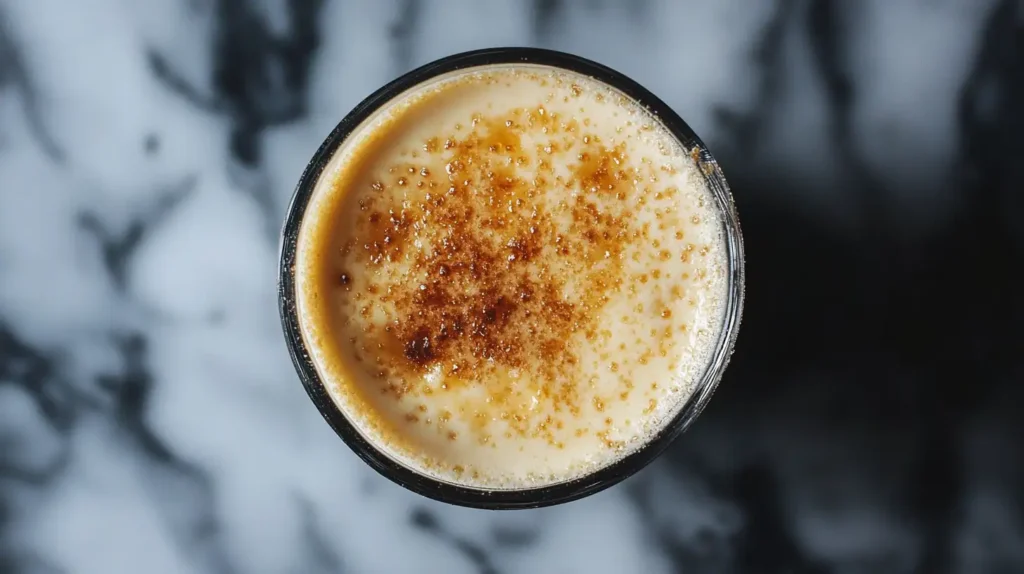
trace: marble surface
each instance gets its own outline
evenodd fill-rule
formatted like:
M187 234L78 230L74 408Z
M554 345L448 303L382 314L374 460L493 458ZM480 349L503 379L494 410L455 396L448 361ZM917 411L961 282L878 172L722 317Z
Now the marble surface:
M410 572L1007 573L1024 571L1024 304L1024 167L1024 6L1016 0L640 0L636 1L0 0L0 573L399 573ZM338 440L303 393L285 351L275 305L276 239L284 208L303 165L329 130L361 97L411 67L460 50L497 45L534 45L571 51L621 69L664 98L707 140L733 183L749 251L748 310L734 363L710 408L668 455L624 484L582 501L547 510L497 513L445 507L404 491L371 472Z

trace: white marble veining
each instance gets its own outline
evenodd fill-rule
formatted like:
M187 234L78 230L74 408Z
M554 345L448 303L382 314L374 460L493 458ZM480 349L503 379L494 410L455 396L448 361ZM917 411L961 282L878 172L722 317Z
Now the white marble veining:
M966 196L947 181L961 175L961 100L998 0L876 0L854 3L766 0L522 1L0 0L0 572L134 573L506 572L915 572L937 539L906 501L916 490L909 466L923 444L918 435L858 420L834 428L820 410L838 377L927 377L918 370L886 364L883 375L857 369L797 365L769 377L806 381L807 392L777 397L744 414L702 420L674 455L609 491L563 507L500 514L442 506L409 493L373 473L329 429L299 386L281 336L275 299L277 230L298 175L324 136L362 97L409 68L457 51L497 45L539 45L588 56L632 76L671 104L739 175L738 202L778 204L809 215L840 241L864 236L877 207L906 224L909 236L922 241L957 221ZM1024 519L1019 511L1021 467L990 462L1016 455L1004 431L1017 417L993 403L947 455L966 461L950 529L949 572L972 573L1024 567ZM775 488L753 499L771 505L785 535L754 529L763 516L738 494L744 479L718 480L753 465L765 468ZM882 197L866 200L865 182L881 182ZM315 38L306 73L299 64L308 38ZM814 38L814 17L835 25ZM237 150L239 138L253 147L255 158ZM759 284L748 280L754 306ZM301 12L313 11L308 29Z

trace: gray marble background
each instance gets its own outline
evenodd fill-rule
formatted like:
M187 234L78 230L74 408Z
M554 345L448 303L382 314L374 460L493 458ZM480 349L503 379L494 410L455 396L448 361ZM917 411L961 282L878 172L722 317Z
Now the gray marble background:
M1024 210L1024 3L1014 0L477 0L0 0L0 573L662 573L1024 573ZM498 45L536 45L579 53L630 74L672 105L709 142L733 184L749 248L748 310L734 363L711 407L666 457L615 489L573 504L540 511L497 513L445 507L406 492L369 471L331 432L299 386L283 344L275 306L276 239L284 208L303 165L329 130L362 97L409 68L457 51Z

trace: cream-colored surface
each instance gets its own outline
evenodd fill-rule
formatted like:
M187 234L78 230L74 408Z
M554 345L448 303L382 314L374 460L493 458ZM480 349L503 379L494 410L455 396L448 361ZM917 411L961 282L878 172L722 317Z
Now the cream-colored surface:
M518 66L475 70L443 77L401 97L365 122L341 147L322 176L308 208L299 238L296 268L297 299L303 333L317 368L337 405L367 438L404 465L440 479L468 486L509 489L532 487L573 479L607 465L642 447L690 396L718 340L727 284L722 226L715 204L690 156L651 115L605 85L567 72L537 67ZM524 107L587 125L577 135L597 135L608 148L622 144L640 178L629 184L626 199L594 198L600 210L628 216L634 229L644 229L644 237L625 243L619 256L624 279L617 289L609 289L597 320L600 334L590 340L577 333L570 343L579 360L569 378L578 384L580 410L572 415L555 411L539 394L547 381L530 380L531 368L496 368L488 376L505 378L504 385L517 391L513 403L541 419L550 413L553 423L543 437L511 432L500 410L466 409L466 405L488 404L488 380L447 387L445 367L436 364L423 373L404 373L413 389L436 389L431 394L409 393L397 399L382 399L373 389L382 383L367 375L367 367L354 359L353 344L367 326L382 327L397 313L394 305L335 295L329 287L335 270L323 252L336 247L339 234L356 227L356 199L387 173L387 166L423 147L425 141L470 127L474 114L492 115ZM539 128L522 135L530 156L517 173L531 179L540 160L546 159L556 174L567 179L578 150L543 151L553 136ZM372 269L352 260L344 264L353 286L400 284L421 280L406 256ZM538 197L565 234L577 233L570 213L558 205L587 189L568 189ZM541 262L566 274L562 295L567 303L580 304L573 265L544 255ZM405 252L430 252L438 236L421 232ZM389 194L425 193L411 187L388 189ZM483 415L487 441L478 440ZM420 412L417 423L407 421L409 412ZM332 318L347 326L329 328Z

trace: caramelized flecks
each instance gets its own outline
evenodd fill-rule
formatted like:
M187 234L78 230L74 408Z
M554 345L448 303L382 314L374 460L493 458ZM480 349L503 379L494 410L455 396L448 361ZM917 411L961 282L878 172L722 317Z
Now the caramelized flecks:
M431 342L431 333L428 329L424 328L414 333L405 341L404 350L405 357L412 363L418 365L427 364L435 359L434 347Z
M513 109L500 114L475 114L467 128L422 142L416 165L403 161L381 166L368 194L359 198L360 211L345 269L363 268L369 284L355 298L372 288L387 295L385 329L367 329L368 344L385 381L403 380L432 371L442 372L445 382L426 392L443 392L465 385L485 386L482 400L464 407L466 413L484 413L474 427L477 440L488 435L491 419L504 420L511 432L556 441L550 429L563 427L564 421L536 417L536 402L543 401L561 416L578 416L583 408L578 379L579 341L602 337L597 320L603 307L624 282L623 253L642 233L635 225L632 210L637 194L638 169L621 144L608 148L596 135L582 134L576 121L538 107ZM560 172L544 157L563 152L570 173ZM538 133L545 135L541 146L524 147L525 136L536 142ZM401 263L405 272L374 271ZM596 399L589 407L603 410L603 402ZM513 379L502 373L520 373Z

